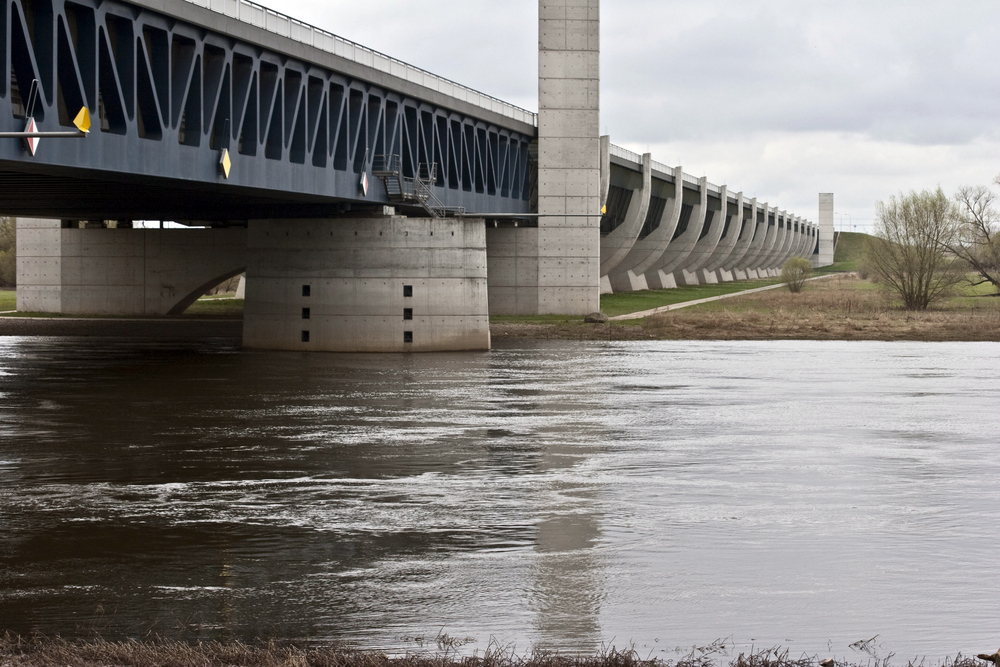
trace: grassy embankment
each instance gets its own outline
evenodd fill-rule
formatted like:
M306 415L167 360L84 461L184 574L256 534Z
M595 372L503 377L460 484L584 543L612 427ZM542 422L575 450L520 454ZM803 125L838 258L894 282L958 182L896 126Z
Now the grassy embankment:
M167 640L153 640L112 642L101 639L71 642L60 639L33 638L27 639L0 635L0 665L7 667L188 667L543 667L724 667L820 667L820 656L790 657L788 651L776 648L758 649L732 657L719 650L720 642L698 648L676 659L643 658L635 649L619 650L610 647L595 655L563 654L537 651L527 656L519 656L511 649L493 644L483 652L464 657L454 652L451 644L442 646L439 638L436 653L429 652L392 656L376 651L355 651L339 646L324 648L302 648L283 643L200 642L196 644ZM892 656L875 660L875 664L884 667L897 664L907 667L978 667L984 663L960 654L952 660L890 662ZM860 652L857 659L836 661L836 667L871 667L873 655Z
M824 267L816 272L820 274L834 272L849 272L858 270L858 266L863 249L864 240L868 235L863 233L853 232L841 232L839 238L834 257L834 264L828 267Z
M953 295L936 303L924 312L905 311L900 301L877 285L848 274L810 283L799 295L781 289L734 298L652 316L642 322L641 329L651 337L670 339L760 340L775 339L965 341L1000 341L1000 298L995 298L985 286L958 288Z
M244 300L231 298L233 294L221 294L203 297L190 306L183 314L183 318L208 319L242 319ZM15 290L0 289L0 312L12 311L16 310L16 294ZM11 313L4 315L8 317L44 317L48 318L71 317L77 316L46 313Z
M11 311L16 310L16 291L12 289L0 289L0 312Z
M495 338L532 338L618 340L683 339L720 340L761 340L784 339L850 340L996 341L1000 341L1000 298L992 296L989 286L958 288L955 294L936 303L925 312L904 311L901 303L880 287L853 274L843 274L808 283L802 293L794 294L783 288L741 296L659 314L644 319L595 325L585 324L580 318L549 322L499 322L491 327Z

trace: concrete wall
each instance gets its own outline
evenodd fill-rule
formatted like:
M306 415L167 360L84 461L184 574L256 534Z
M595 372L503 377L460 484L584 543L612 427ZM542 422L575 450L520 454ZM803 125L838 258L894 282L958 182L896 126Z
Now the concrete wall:
M64 228L60 220L18 219L18 271L17 302L19 311L72 314L139 316L178 314L214 285L243 271L246 264L246 229L84 229Z
M490 346L485 225L482 219L434 219L389 217L379 218L250 221L244 319L244 345L253 348L315 351L378 352L487 350Z
M486 226L489 313L503 315L529 315L538 313L538 228L516 227L509 223L502 226Z
M819 241L819 253L812 256L814 266L821 267L833 264L834 258L834 193L819 193L819 227L818 231Z

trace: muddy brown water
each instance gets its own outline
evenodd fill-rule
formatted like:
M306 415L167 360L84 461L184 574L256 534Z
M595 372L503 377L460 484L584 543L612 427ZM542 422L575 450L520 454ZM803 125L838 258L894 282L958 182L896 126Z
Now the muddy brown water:
M434 648L445 634L462 651L483 650L493 640L523 652L535 647L588 652L613 644L665 659L725 637L727 650L774 645L817 656L930 658L995 649L1000 640L1000 343L758 342L506 342L489 354L349 355L249 352L226 340L168 343L116 339L0 337L0 631L114 638L158 635L188 639L292 639L398 651ZM878 635L876 642L852 649L850 644Z

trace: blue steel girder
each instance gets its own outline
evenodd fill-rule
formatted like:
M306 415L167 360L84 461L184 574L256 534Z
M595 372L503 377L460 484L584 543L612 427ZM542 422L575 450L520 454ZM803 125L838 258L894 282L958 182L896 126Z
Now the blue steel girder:
M359 189L360 176L376 154L400 154L405 175L412 177L421 163L438 163L435 194L444 204L478 212L515 213L528 211L531 136L361 79L131 3L108 0L7 0L0 19L0 51L5 59L0 72L0 131L24 130L25 97L33 79L41 84L33 115L42 131L68 128L81 105L90 108L95 120L91 135L83 139L44 139L32 158L18 139L0 139L0 213L65 217L227 219L316 215L344 203L389 202L382 183L372 178L367 197ZM233 164L228 180L219 171L222 149L228 149Z

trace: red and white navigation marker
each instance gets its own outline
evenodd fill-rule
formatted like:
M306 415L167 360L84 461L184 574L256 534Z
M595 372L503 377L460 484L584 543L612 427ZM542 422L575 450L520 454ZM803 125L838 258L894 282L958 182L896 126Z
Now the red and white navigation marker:
M31 155L31 156L35 156L38 145L40 141L40 138L36 136L30 136L25 138L27 148ZM25 128L25 132L30 133L38 133L37 125L34 119L29 117Z
M363 171L361 179L359 185L361 191L364 196L367 196L369 185L368 181L367 172Z

